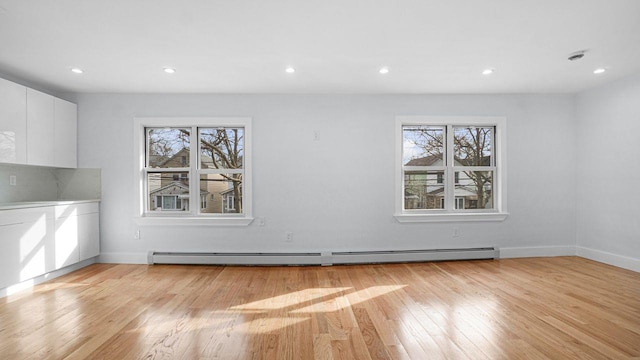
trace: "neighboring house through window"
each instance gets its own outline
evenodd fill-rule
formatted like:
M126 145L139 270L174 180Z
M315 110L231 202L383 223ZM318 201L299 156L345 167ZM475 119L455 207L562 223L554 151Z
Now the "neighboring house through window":
M396 118L397 154L396 217L400 222L418 221L503 220L506 216L506 150L506 119L498 117L432 117L409 116Z

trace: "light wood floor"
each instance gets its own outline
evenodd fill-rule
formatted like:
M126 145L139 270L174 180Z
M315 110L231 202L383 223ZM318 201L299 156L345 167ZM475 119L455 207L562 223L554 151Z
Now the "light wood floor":
M379 359L611 359L640 358L640 274L575 257L407 264L319 267L251 267L127 265L97 264L35 287L32 291L0 299L0 359Z

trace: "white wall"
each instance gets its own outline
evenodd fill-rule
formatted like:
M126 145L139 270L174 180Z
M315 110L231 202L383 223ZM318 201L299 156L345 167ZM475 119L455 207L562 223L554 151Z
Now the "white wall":
M597 260L640 271L640 74L579 95L576 97L577 137L577 192L576 205L578 254Z
M503 247L502 255L570 255L575 249L575 187L574 98L568 95L440 96L319 95L179 95L79 94L77 100L79 107L79 166L102 168L101 245L104 261L146 262L146 251L242 251L261 252L288 251L424 249L481 246ZM247 227L140 227L141 239L135 240L133 157L132 121L135 116L249 116L253 118L254 217L265 217L266 225L262 227L255 222ZM495 223L399 224L394 218L394 123L396 115L465 115L506 116L508 136L508 219ZM293 231L293 243L284 242L286 231ZM459 228L459 237L453 238L453 227ZM319 141L314 141L314 131L319 133Z

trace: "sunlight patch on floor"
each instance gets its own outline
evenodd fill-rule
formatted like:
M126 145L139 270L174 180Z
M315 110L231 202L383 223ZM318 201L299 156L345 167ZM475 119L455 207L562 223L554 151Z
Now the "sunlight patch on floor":
M303 302L311 301L338 294L353 288L347 287L336 287L334 288L311 288L293 292L241 305L236 306L229 308L232 310L258 310L262 311L269 310L282 309L295 306Z

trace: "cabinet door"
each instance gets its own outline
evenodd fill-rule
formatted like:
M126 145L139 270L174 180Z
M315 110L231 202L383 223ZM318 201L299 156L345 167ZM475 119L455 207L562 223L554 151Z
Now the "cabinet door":
M0 232L3 234L0 237L0 289L16 284L20 282L20 244L19 242L25 230L25 225L21 223L0 225Z
M26 164L27 135L26 120L26 87L0 78L0 163L11 163Z
M54 97L32 89L27 88L27 163L31 165L36 165L53 166L54 162Z
M78 229L79 235L78 239L79 243L79 262L99 255L99 213L89 213L89 214L78 215Z
M77 167L77 105L55 97L54 104L54 166L59 167L73 168Z
M55 248L56 268L60 268L99 255L99 207L98 203L93 202L68 205L59 205L55 207Z
M75 205L69 206L55 206L55 268L58 269L79 262L78 236L78 221L77 210Z
M0 288L4 288L41 275L54 269L53 248L53 209L49 207L0 211Z

